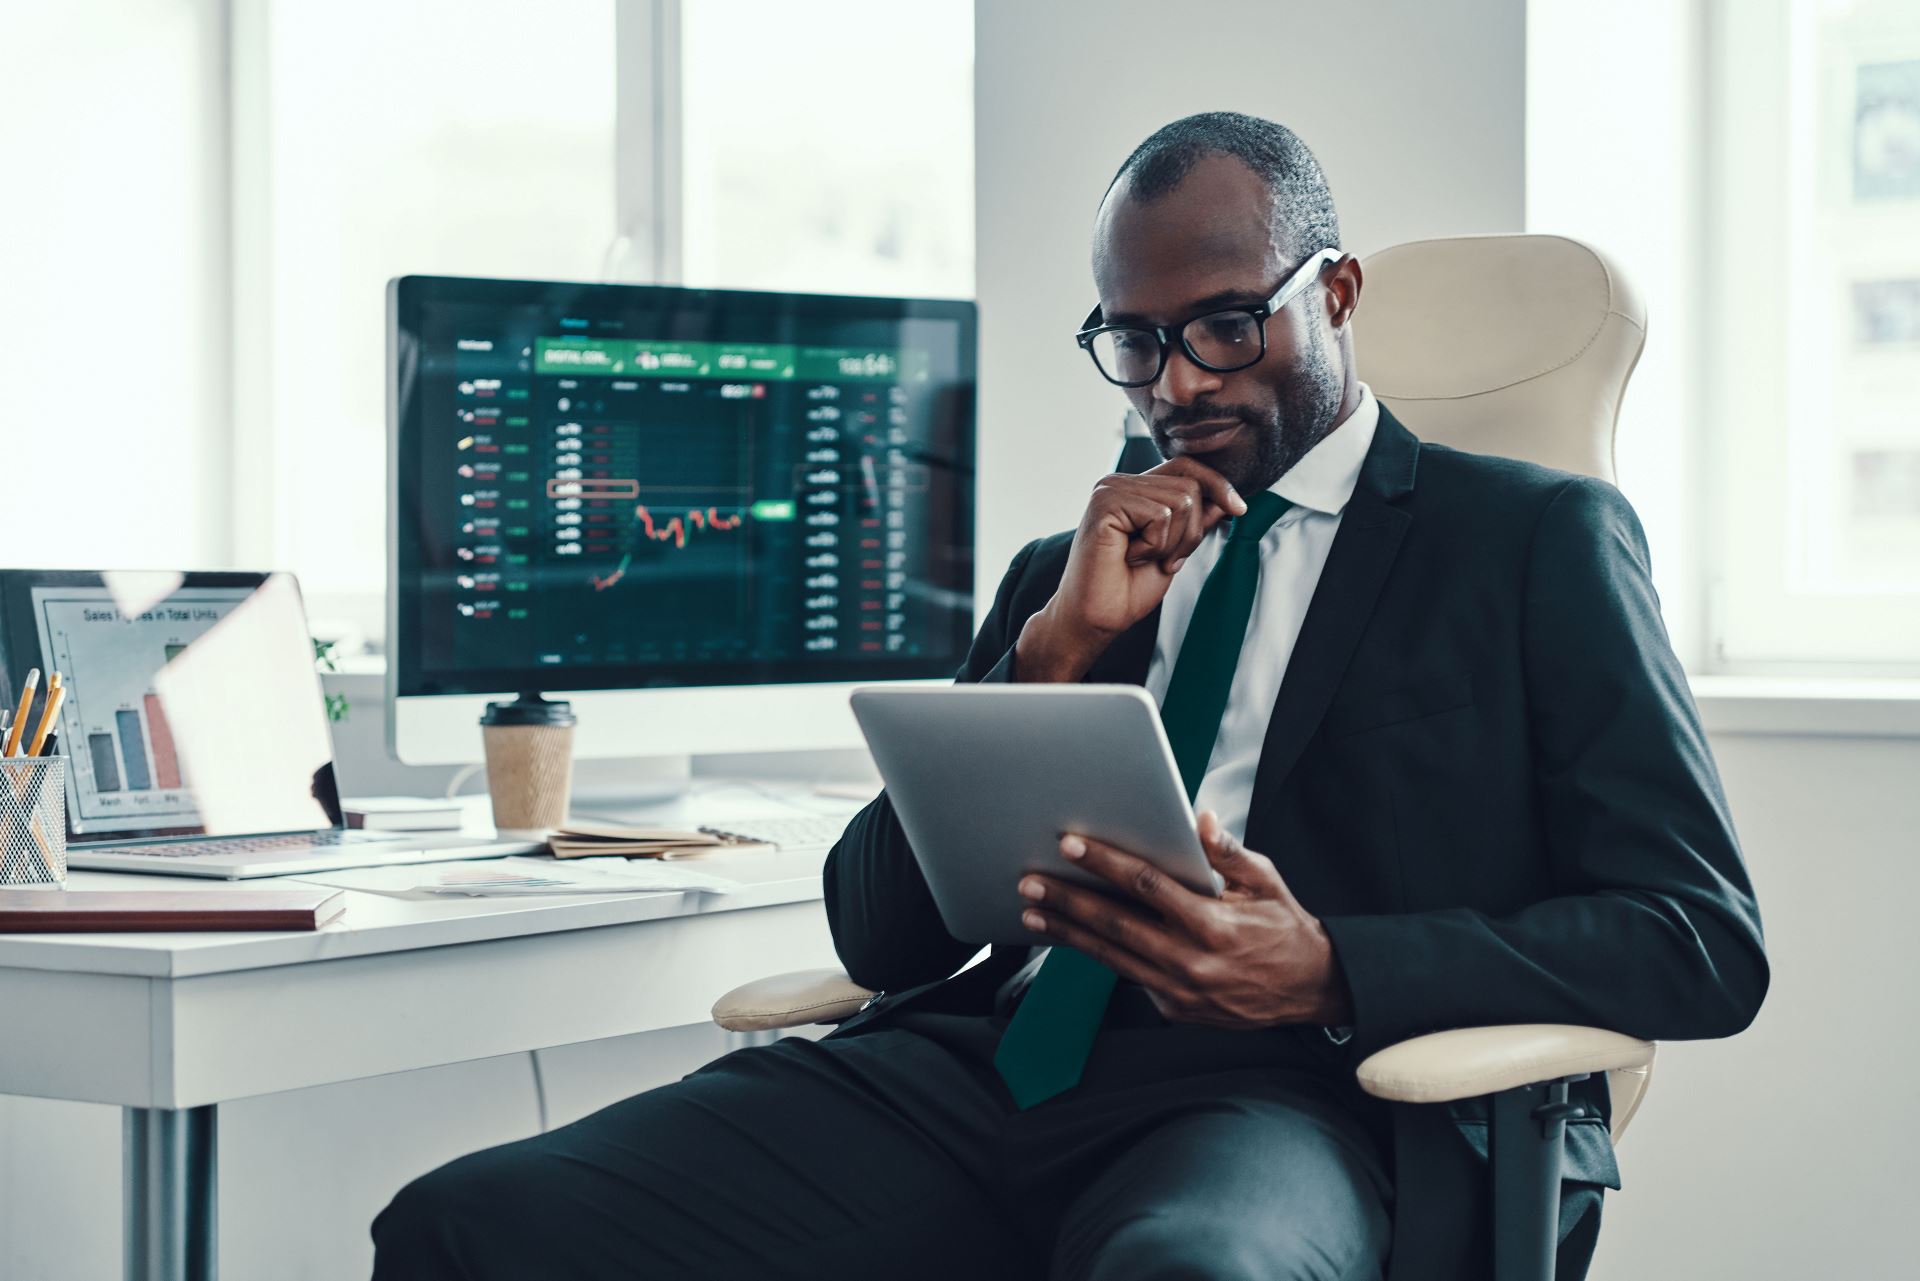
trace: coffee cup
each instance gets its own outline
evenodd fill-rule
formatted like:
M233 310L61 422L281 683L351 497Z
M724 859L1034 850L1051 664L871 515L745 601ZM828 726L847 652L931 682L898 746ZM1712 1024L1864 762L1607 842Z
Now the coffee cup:
M502 835L544 837L564 822L570 802L572 743L576 720L569 703L524 694L514 701L489 703L481 720L488 787L495 827Z

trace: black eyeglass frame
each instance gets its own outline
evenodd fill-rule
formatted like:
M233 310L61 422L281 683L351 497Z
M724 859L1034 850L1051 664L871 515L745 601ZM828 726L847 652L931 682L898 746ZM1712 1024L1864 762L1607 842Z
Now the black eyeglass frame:
M1345 256L1336 248L1324 248L1305 259L1264 303L1215 308L1170 327L1133 324L1110 325L1101 323L1101 310L1097 303L1074 338L1078 346L1085 350L1104 379L1119 387L1133 388L1151 385L1163 374L1171 344L1177 340L1184 354L1197 365L1212 372L1226 373L1248 368L1262 360L1267 352L1266 322L1319 277L1326 266ZM1257 352L1248 361L1226 366L1210 363L1199 355L1185 336L1189 326L1198 321L1230 313L1249 314L1255 321L1260 340ZM1151 376L1127 382L1109 375L1091 346L1100 333L1127 331L1152 334L1158 345L1158 357Z

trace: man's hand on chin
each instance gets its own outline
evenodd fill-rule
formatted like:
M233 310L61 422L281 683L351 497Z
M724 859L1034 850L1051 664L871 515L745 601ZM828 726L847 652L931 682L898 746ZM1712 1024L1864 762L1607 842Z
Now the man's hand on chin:
M1210 530L1220 522L1246 513L1247 504L1222 475L1189 457L1177 457L1141 475L1108 475L1095 488L1077 528L1062 579L1050 602L1028 619L1016 641L1015 679L1022 682L1077 682L1114 639L1158 607L1174 576Z
M1350 998L1324 928L1295 899L1269 859L1249 850L1224 830L1210 811L1198 818L1203 849L1227 885L1219 899L1196 894L1136 856L1094 840L1070 835L1060 842L1061 855L1111 884L1119 895L1092 890L1037 873L1021 878L1020 891L1031 902L1023 917L1028 927L1090 956L1144 988L1169 1021L1248 1029L1290 1024L1334 1026L1351 1022Z

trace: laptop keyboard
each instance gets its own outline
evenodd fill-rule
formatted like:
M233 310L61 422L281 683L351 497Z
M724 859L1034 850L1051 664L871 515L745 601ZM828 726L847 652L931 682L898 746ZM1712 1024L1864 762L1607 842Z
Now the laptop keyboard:
M114 851L151 857L176 858L267 853L296 853L397 838L379 834L372 834L356 831L326 831L273 836L216 838L125 848Z
M843 835L851 815L823 816L806 815L762 818L743 818L733 822L723 822L705 825L704 831L768 843L784 848L793 849L831 846Z

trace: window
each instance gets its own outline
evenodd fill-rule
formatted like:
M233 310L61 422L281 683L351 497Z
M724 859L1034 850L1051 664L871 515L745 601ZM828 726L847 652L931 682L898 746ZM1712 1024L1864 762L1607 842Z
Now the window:
M85 452L86 482L9 492L10 564L286 567L300 575L317 631L378 640L385 566L385 282L399 274L687 281L761 289L961 296L972 294L972 4L950 0L903 6L871 0L573 0L552 6L493 0L77 0L72 5L9 6L0 20L0 168L21 192L0 245L0 346L9 430Z
M5 235L0 237L0 380L0 437L8 451L0 497L5 509L5 564L62 567L212 565L228 553L221 425L224 420L223 176L218 165L220 28L213 6L190 0L87 0L77 4L9 6L0 20L0 175L6 191Z
M385 563L385 284L396 274L445 274L594 280L614 235L615 63L612 0L570 0L565 6L532 6L510 0L445 3L351 0L323 5L275 0L264 30L265 114L262 227L267 287L258 320L268 327L264 422L236 423L238 432L270 431L271 527L249 556L297 572L318 615L338 606L328 597L357 596L376 616Z
M684 277L688 283L792 291L968 297L973 293L972 3L939 0L902 4L888 0L686 0L682 16L684 224Z
M1908 0L1721 0L1714 10L1708 304L1715 435L1712 471L1721 481L1712 577L1714 660L1733 669L1839 660L1888 667L1920 663L1920 10Z

